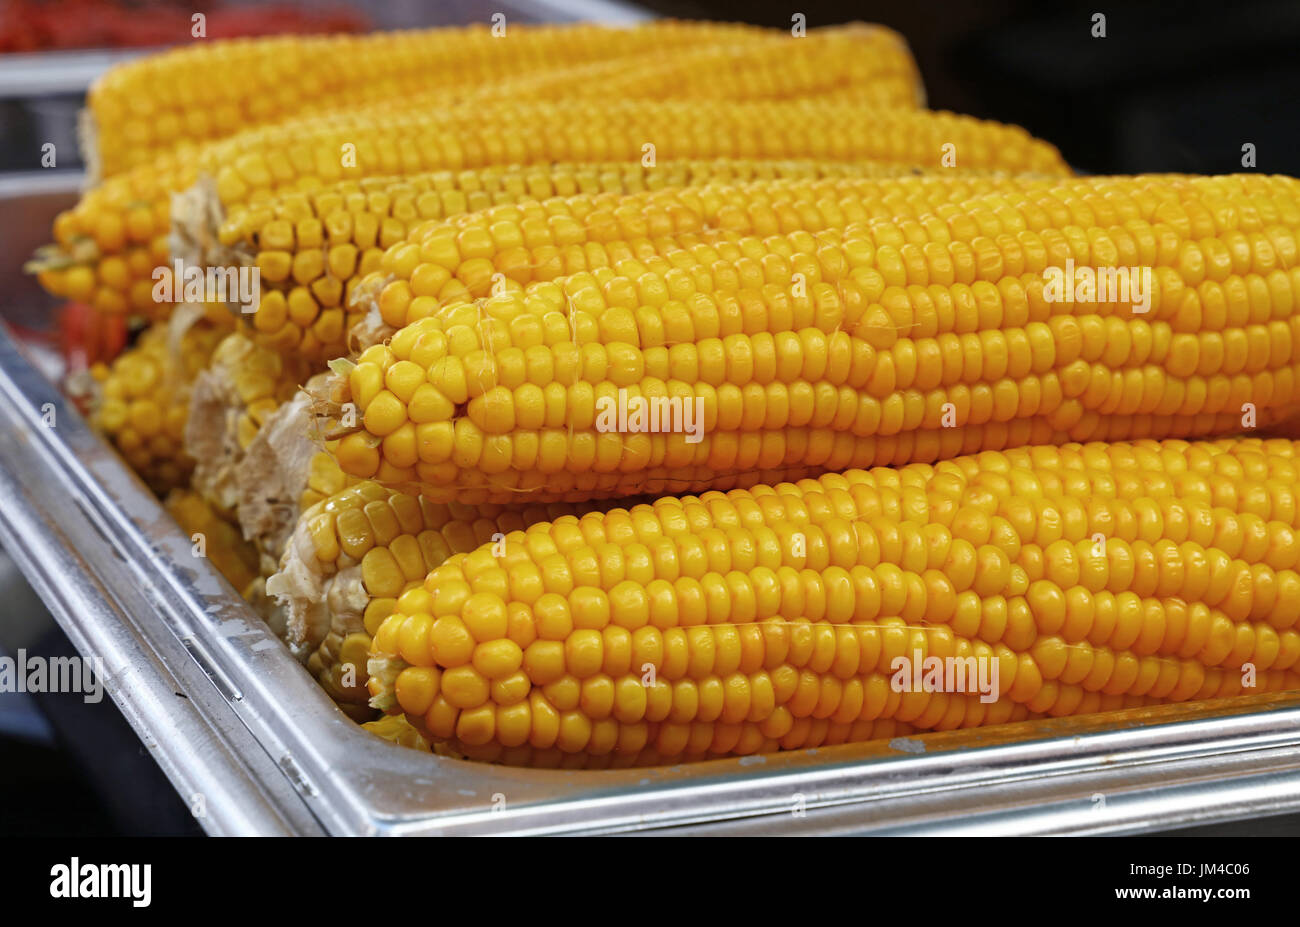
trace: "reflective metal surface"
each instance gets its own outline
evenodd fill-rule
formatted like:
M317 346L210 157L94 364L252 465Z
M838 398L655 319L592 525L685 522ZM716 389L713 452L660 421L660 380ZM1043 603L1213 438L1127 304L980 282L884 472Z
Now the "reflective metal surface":
M891 742L643 770L585 772L509 769L423 755L378 740L346 720L237 595L192 549L156 501L7 337L0 337L0 539L80 651L105 658L111 696L209 833L402 834L652 832L695 835L775 833L1101 833L1132 832L1283 813L1300 808L1300 692L906 738ZM0 293L29 295L6 311L31 323L49 310L16 275L31 238L41 239L54 210L65 204L77 179L34 177L26 187L0 189L7 221L0 244Z
M145 50L137 49L97 50L57 51L0 55L0 98L20 98L61 94L83 93L97 77L114 64L139 56Z

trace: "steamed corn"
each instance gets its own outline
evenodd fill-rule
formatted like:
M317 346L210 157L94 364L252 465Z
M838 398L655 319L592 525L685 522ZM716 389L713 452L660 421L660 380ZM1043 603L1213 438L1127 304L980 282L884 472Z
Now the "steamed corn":
M1031 715L1067 716L1121 707L1298 688L1300 651L1300 443L1236 439L1188 444L1180 441L1041 446L892 469L853 470L812 480L683 498L540 524L446 561L403 598L375 632L369 678L377 707L405 714L424 735L477 758L527 764L626 765L810 747L873 738L881 720L901 721L920 731L973 727ZM903 664L932 657L986 667L991 684L982 690L913 686Z
M223 213L275 195L350 179L508 164L606 161L653 162L713 158L875 161L939 168L950 161L963 168L1069 173L1056 150L1017 128L945 113L864 106L837 102L680 102L575 100L563 102L489 102L451 106L374 107L254 129L202 147L177 164L144 165L108 179L55 221L55 247L31 263L43 285L54 294L90 303L102 312L166 313L154 300L153 267L168 264L171 196L209 177ZM572 127L564 130L536 131L537 126Z
M919 173L912 168L893 175L796 179L717 184L628 195L583 195L506 205L418 226L408 238L387 248L375 269L358 284L351 307L354 312L373 311L393 330L436 313L450 326L445 304L523 289L523 296L540 284L606 268L621 274L620 262L633 261L626 274L643 272L638 263L654 257L666 258L682 249L683 236L698 236L706 242L711 234L766 236L800 232L813 233L874 219L919 220L950 204L957 204L981 194L1021 193L1052 188L1052 178L1029 175Z
M312 111L323 111L437 89L461 93L510 76L535 79L563 65L623 58L656 50L680 54L695 46L718 43L731 47L771 35L758 29L722 24L663 21L628 29L511 25L505 42L485 26L376 33L368 36L291 36L245 40L202 42L114 67L93 85L88 96L91 125L90 153L100 175L107 177L162 155L185 156L195 144L233 134L252 125L271 123ZM865 58L881 76L914 74L904 43L887 30L875 28L860 43Z
M238 500L237 476L244 454L269 416L296 393L307 379L311 368L296 357L287 357L257 345L245 330L232 332L216 346L205 369L198 374L189 395L189 407L184 437L185 450L196 462L191 479L193 488L221 511L233 514Z
M352 295L361 278L378 270L385 250L405 242L418 226L475 212L487 224L495 212L479 212L493 206L569 196L563 207L571 213L619 195L690 186L788 178L882 177L913 176L917 168L868 162L713 159L706 161L670 161L652 166L617 162L494 167L339 182L311 193L292 193L238 208L219 220L220 209L202 197L182 205L174 223L182 245L173 254L202 266L256 267L261 288L255 311L246 316L258 343L308 361L327 360L347 353L347 337L364 318L367 304ZM972 188L956 184L953 195ZM553 215L558 206L551 203L546 211Z
M1300 230L1300 183L1290 178L1245 175L1222 177L1082 178L1050 186L983 194L912 217L877 217L809 230L645 230L636 238L611 216L600 224L563 219L544 227L597 240L573 260L578 269L476 302L417 297L427 278L448 283L443 253L466 242L440 233L435 250L385 256L399 277L379 294L380 307L396 287L395 318L425 299L429 314L342 366L332 397L338 461L345 472L468 502L598 498L627 494L699 491L791 479L830 470L943 459L980 450L1081 440L1226 434L1266 425L1300 411L1297 234ZM1068 298L1048 288L1075 266L1131 270L1132 287L1078 299L1071 279ZM494 266L526 278L540 273L506 248Z
M522 27L203 43L116 67L92 88L84 130L92 185L29 267L52 294L156 322L119 360L90 371L91 419L157 493L202 555L240 590L346 714L380 737L425 752L526 766L589 768L678 763L1300 687L1300 442L1241 434L1292 434L1300 417L1300 185L1284 176L1074 178L1057 150L1017 128L928 110L908 48L892 31L857 24L807 33L661 21L630 29ZM172 261L257 279L250 305L173 310Z

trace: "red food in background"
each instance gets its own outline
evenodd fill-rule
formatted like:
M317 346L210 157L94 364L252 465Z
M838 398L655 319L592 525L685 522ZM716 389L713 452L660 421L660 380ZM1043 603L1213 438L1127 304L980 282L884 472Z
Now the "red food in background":
M88 368L98 362L108 362L118 355L126 345L128 335L125 317L104 315L81 303L67 302L58 310L58 349L68 373L75 373Z
M368 20L359 12L345 5L305 8L288 2L263 5L234 5L212 0L196 11L192 2L168 2L164 0L0 0L0 53L69 49L160 46L192 42L192 15L201 11L206 17L206 38L225 38L266 34L360 32L368 30Z
M51 381L63 383L65 393L84 414L89 413L97 391L92 369L96 364L112 362L133 338L125 318L95 312L90 306L75 302L66 302L56 310L56 325L51 328L34 328L19 324L3 323L16 344L29 361Z

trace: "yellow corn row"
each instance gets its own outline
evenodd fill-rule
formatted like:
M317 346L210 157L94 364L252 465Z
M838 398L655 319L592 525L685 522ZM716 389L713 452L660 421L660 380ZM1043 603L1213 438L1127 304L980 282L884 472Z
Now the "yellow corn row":
M151 490L160 496L187 485L195 462L185 450L183 438L188 416L189 396L194 381L230 327L228 321L216 316L216 320L202 319L181 331L167 323L156 323L142 333L136 343L109 364L97 364L90 370L98 394L92 405L90 423L108 439Z
M1017 128L945 113L814 102L674 102L579 100L559 103L507 102L364 109L256 129L202 147L180 163L145 165L108 179L55 221L56 245L28 265L53 294L90 303L102 312L155 312L152 267L168 261L171 194L190 188L202 177L213 178L221 213L286 192L311 190L346 179L517 164L606 161L653 163L719 158L797 160L874 161L937 168L953 163L965 168L1068 174L1057 150Z
M294 36L203 42L133 61L111 69L92 86L87 103L95 128L90 154L103 176L110 176L169 152L184 154L195 144L235 134L244 129L316 111L327 111L432 90L465 92L502 79L538 75L583 62L621 59L657 50L669 56L709 43L742 44L771 36L761 30L726 24L656 21L631 29L610 29L592 25L553 27L508 24L506 37L494 36L487 26L380 33L364 36ZM858 44L880 74L906 74L911 63L904 43L892 33L877 27Z
M509 763L613 765L669 762L834 744L877 736L873 725L890 718L924 732L999 723L1022 713L1066 716L1130 706L1297 688L1300 653L1300 443L1235 439L1196 443L1176 441L1029 447L895 469L854 470L806 481L685 497L539 524L508 535L495 553L488 545L447 560L378 627L372 647L370 683L377 707L402 712L429 738L475 757ZM918 686L928 658L938 658L945 674Z
M731 488L850 468L934 460L1016 445L1227 434L1280 421L1298 410L1300 181L1244 174L1211 178L1081 178L1042 188L986 194L912 218L878 217L812 232L765 228L753 235L718 229L631 239L611 220L596 267L482 300L442 306L339 370L337 456L344 472L467 502L594 498ZM1113 279L1114 292L1086 291L1075 267L1125 269L1131 288ZM446 268L419 253L410 274L412 295L421 273L445 281ZM576 222L552 225L581 234Z
M920 78L905 44L896 34L875 26L856 25L815 30L810 40L795 40L787 33L772 33L766 40L700 45L666 55L652 52L622 59L587 62L571 67L525 75L488 85L471 96L480 99L570 99L579 97L618 100L725 100L836 99L883 107L917 107L924 103Z
M579 196L600 204L599 194L619 195L690 186L788 178L891 177L913 174L911 167L865 162L811 161L764 161L719 159L708 161L670 161L650 167L637 162L511 166L345 181L308 193L290 193L258 204L241 206L213 228L219 205L198 200L174 218L176 236L186 244L172 255L202 266L257 266L261 289L257 310L247 317L259 344L309 360L328 360L347 353L346 337L364 316L364 307L353 304L353 291L360 278L379 269L384 250L405 242L417 226L505 204ZM564 206L570 212L584 207L575 201Z
M386 249L375 270L359 281L349 307L354 314L377 310L384 324L395 330L437 312L454 325L444 305L605 269L619 270L620 261L633 260L632 274L643 274L641 263L654 256L665 258L682 250L684 236L702 236L706 243L713 232L764 237L797 232L813 233L873 219L919 220L948 204L957 204L981 194L1025 192L1052 188L1053 178L1030 175L919 175L906 168L902 175L721 183L627 195L598 194L505 205L418 226L408 239Z
M439 505L365 481L345 489L304 510L282 556L279 572L266 581L266 591L284 606L287 622L286 642L335 700L353 715L367 714L367 655L374 630L397 605L403 593L422 582L427 573L455 553L467 551L536 522L595 508L560 504L513 509L500 506Z

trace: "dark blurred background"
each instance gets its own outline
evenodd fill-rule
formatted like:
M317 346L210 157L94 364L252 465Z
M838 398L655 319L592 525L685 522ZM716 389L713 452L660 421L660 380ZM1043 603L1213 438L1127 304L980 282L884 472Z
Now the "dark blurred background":
M1300 175L1300 4L1294 0L1246 0L1235 2L1134 0L1125 3L1003 0L852 2L798 0L649 0L644 5L665 15L736 19L789 29L793 13L804 13L809 27L859 19L888 25L906 37L920 66L932 106L1015 123L1058 145L1075 168L1090 172L1180 171L1208 173L1241 170L1242 144L1255 144L1259 171ZM1093 15L1105 14L1106 38L1093 38Z

